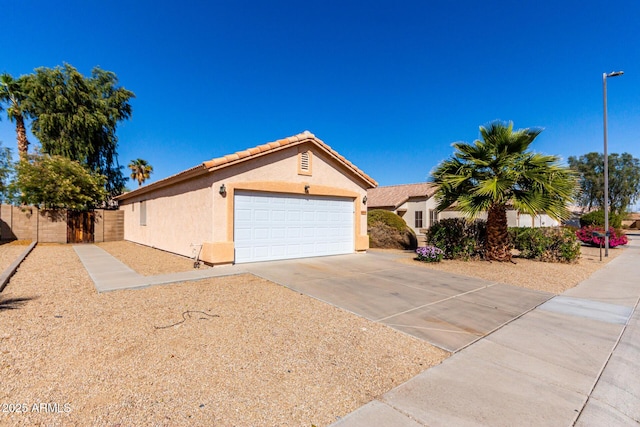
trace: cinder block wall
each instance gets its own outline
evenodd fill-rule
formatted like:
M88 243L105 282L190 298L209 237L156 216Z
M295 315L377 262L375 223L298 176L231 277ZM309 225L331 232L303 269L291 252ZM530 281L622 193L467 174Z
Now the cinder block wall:
M103 222L104 226L103 231L103 241L107 242L112 241L119 241L124 240L124 211L118 210L107 210L103 212ZM97 239L97 232L96 237Z
M37 241L45 243L67 243L67 212L64 210L40 210L38 213L37 231L38 235Z
M2 224L0 239L5 240L36 240L36 234L38 219L38 209L34 207L18 207L7 205L2 205L0 212Z
M0 240L28 240L46 243L67 243L67 210L40 210L34 206L20 207L2 204L0 208ZM124 240L124 211L95 210L94 242L113 241Z
M104 210L100 209L96 209L94 212L94 243L103 242L104 240Z

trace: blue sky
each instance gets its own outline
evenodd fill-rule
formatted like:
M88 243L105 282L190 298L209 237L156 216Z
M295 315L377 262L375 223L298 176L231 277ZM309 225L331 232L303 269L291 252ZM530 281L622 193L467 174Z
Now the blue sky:
M634 1L403 1L182 1L36 1L6 3L2 15L10 17L0 42L0 70L16 77L40 66L53 67L67 61L87 76L95 65L117 73L121 85L135 92L132 119L118 127L120 164L141 156L156 168L151 180L164 178L206 160L309 130L384 185L426 181L432 168L452 154L451 142L478 139L478 127L496 119L514 121L515 127L542 127L546 129L531 147L536 151L566 157L603 149L602 73L624 69L625 75L608 81L609 152L629 152L640 159L640 2ZM0 125L0 142L15 149L14 126L3 116Z

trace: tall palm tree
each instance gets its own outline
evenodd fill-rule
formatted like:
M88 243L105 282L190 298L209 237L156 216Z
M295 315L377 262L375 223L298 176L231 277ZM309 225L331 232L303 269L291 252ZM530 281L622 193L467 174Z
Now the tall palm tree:
M130 176L132 180L137 180L140 187L149 177L150 179L150 175L153 171L153 167L145 160L139 158L131 161L128 166L131 171Z
M0 103L7 104L6 113L10 121L16 123L17 144L19 154L21 159L25 158L28 152L28 148L29 142L26 134L25 119L29 116L23 105L26 98L24 87L25 77L14 79L9 73L5 73L0 76Z
M569 217L567 206L573 199L577 186L576 176L566 167L561 166L557 156L539 154L526 150L542 130L532 129L513 130L513 123L494 122L485 127L479 127L482 139L470 144L463 142L454 143L454 155L440 164L432 173L432 181L440 186L436 196L438 210L446 209L455 203L460 211L468 217L475 217L482 212L487 212L487 234L485 257L490 260L511 261L511 256L506 213L508 205L520 212L532 215L544 213L559 220Z

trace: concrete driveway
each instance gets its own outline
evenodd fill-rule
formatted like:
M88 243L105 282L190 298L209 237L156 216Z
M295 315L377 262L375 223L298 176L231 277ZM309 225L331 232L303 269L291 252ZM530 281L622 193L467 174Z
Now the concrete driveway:
M398 255L370 252L371 253L246 264L242 267L251 273L367 318L387 325L449 351L458 351L551 298L553 294L525 289L442 272L397 262Z

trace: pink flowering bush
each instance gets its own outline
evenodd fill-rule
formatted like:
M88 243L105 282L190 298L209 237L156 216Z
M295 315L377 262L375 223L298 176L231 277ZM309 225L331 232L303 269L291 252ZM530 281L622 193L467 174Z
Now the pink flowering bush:
M585 226L576 231L577 238L582 242L596 246L604 245L604 237L600 237L594 236L594 232L601 234L604 234L604 227L598 226ZM613 248L617 246L625 245L629 242L627 236L610 226L609 247Z
M420 247L416 249L417 256L415 259L419 261L428 262L440 262L444 256L444 252L440 249L434 246L428 246L424 247Z

